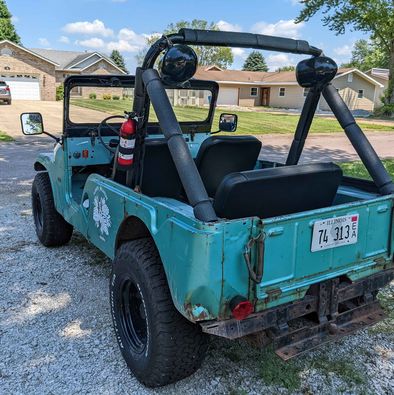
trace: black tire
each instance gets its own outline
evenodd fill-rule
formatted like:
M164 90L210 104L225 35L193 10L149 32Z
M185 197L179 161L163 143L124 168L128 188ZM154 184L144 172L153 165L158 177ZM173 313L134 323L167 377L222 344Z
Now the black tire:
M199 326L188 321L176 310L173 303L160 257L152 239L146 238L124 243L118 250L114 262L110 282L110 302L113 322L117 340L123 356L127 364L139 381L149 387L156 387L166 385L182 379L192 374L200 367L205 355L208 345L208 336L202 332Z
M11 105L12 101L10 99L8 102L8 105Z
M48 173L44 172L41 172L36 174L32 187L32 207L33 215L36 231L38 238L43 245L49 247L61 246L69 242L72 236L73 226L66 222L62 216L57 212L55 208L51 185Z

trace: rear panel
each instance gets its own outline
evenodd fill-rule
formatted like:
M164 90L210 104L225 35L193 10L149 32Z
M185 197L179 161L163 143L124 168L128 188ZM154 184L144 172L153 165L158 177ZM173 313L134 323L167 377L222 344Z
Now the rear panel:
M311 284L342 275L346 275L353 281L383 268L378 265L393 257L392 225L393 201L392 197L385 197L363 202L359 202L327 208L308 213L304 213L264 220L263 229L266 235L265 244L264 272L263 281L256 287L256 297L272 306L280 298L282 303L287 299L285 294L302 297ZM359 214L359 230L357 243L315 252L311 252L311 246L313 227L315 221L336 217Z

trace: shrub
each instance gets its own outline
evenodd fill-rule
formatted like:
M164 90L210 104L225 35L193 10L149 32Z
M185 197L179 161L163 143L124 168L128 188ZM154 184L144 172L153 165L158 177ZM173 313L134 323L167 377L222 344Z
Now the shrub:
M113 95L112 98L114 100L120 100L120 96L116 95Z
M103 94L103 100L111 100L111 95L109 94Z
M60 101L64 99L64 85L62 84L57 87L56 88L56 101Z
M90 93L89 95L89 99L94 100L98 97L97 96L96 93Z
M394 104L384 104L384 105L376 109L374 115L378 116L389 117L394 117Z

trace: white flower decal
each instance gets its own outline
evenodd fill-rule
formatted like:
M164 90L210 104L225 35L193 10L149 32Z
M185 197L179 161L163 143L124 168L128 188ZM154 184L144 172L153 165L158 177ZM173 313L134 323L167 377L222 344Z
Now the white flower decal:
M109 209L106 203L105 197L100 197L96 196L94 197L93 220L95 221L96 227L100 229L101 234L109 235L109 229L111 226L111 219Z

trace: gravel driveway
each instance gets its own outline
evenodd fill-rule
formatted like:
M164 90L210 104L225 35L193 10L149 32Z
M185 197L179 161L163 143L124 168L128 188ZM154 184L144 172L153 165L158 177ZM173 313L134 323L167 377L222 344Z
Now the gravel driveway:
M0 287L2 296L0 302L0 394L128 394L137 393L228 394L338 393L394 394L394 284L384 290L382 296L392 315L391 319L334 344L330 344L286 364L281 362L270 350L257 351L244 341L232 342L212 337L210 350L202 367L195 375L176 384L157 390L149 390L140 385L128 370L120 354L112 329L108 298L108 278L110 271L110 261L76 233L68 245L61 248L49 249L39 245L34 232L30 204L30 189L34 173L31 165L37 152L49 150L52 144L42 139L17 142L0 145Z

